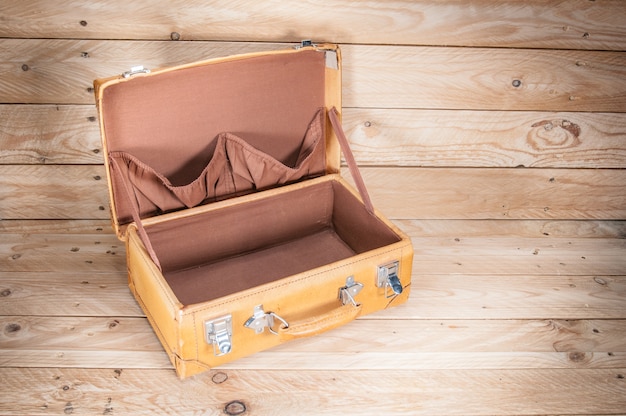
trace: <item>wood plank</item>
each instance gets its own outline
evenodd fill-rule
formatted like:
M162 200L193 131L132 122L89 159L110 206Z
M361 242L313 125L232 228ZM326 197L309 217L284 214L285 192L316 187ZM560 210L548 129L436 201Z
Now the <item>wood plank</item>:
M550 220L429 220L416 219L412 220L398 220L394 221L403 231L415 237L458 238L481 237L489 237L493 238L506 237L538 238L542 239L557 238L615 238L622 239L626 238L626 221L595 221L591 220L581 221L558 220L554 221Z
M359 319L353 323L316 337L285 344L221 367L233 369L315 370L328 369L410 369L581 368L626 368L626 320L367 320ZM156 336L145 318L111 317L58 317L0 316L0 328L4 328L0 341L0 367L149 368L173 368Z
M388 217L396 219L609 219L626 219L626 170L552 169L523 169L495 168L480 169L464 168L400 168L366 168L360 169L375 206ZM344 169L344 176L349 177L348 171Z
M124 242L119 241L113 233L99 234L47 234L21 235L5 234L0 242L0 253L4 254L0 261L0 269L5 271L26 272L69 272L73 271L89 273L125 271L125 251Z
M622 112L626 111L626 53L610 52L560 51L475 48L439 48L391 46L369 47L345 45L344 50L344 105L350 107L488 110L575 111Z
M0 218L5 219L106 219L110 218L109 203L105 168L101 165L0 165Z
M146 0L129 2L119 0L107 1L73 2L71 7L44 5L37 0L5 0L0 8L4 23L0 30L0 37L54 38L161 39L173 39L199 40L278 41L297 42L312 36L316 39L347 43L442 45L584 49L626 50L624 25L626 14L619 0L591 2L583 0L547 3L540 0L520 2L505 0L476 0L469 2L391 1L368 4L368 8L346 0L333 1L332 7L317 7L306 2L293 3L287 7L280 1L249 2L213 1L209 4L199 0L171 0L168 9L153 8ZM166 10L176 10L175 18Z
M343 50L344 62L343 105L350 107L491 110L626 112L626 52L512 49L344 45ZM93 79L118 74L139 63L151 69L237 53L290 47L284 44L205 42L63 40L51 39L0 39L0 103L19 103L90 104L94 102L91 86ZM520 81L519 87L512 86L516 80Z
M626 277L593 275L589 276L539 275L519 276L503 275L428 275L429 264L417 263L418 268L414 272L410 298L406 304L376 313L376 319L407 319L411 318L434 319L539 319L547 317L558 319L586 319L591 317L601 319L613 319L622 317L626 308Z
M626 261L623 255L626 251L623 240L594 240L580 244L572 239L565 239L559 242L554 239L538 241L532 239L472 238L457 237L439 241L435 238L413 238L413 243L416 250L414 265L415 273L436 274L446 275L451 274L505 274L511 276L520 276L541 274L566 276L591 274L612 275L622 275L626 269Z
M119 265L124 267L123 271L107 273L88 272L78 273L56 273L34 272L30 273L10 272L3 271L0 283L0 295L3 315L64 316L137 316L141 317L145 316L135 301L128 288L125 264L122 259Z
M0 164L16 164L20 163L39 164L51 163L56 164L68 163L81 164L103 164L102 149L96 117L97 113L94 106L25 105L0 105Z
M68 367L93 368L173 368L166 354L149 324L146 318L114 317L79 317L5 316L0 318L0 328L4 329L0 339L0 367Z
M461 236L465 238L472 237L498 237L549 238L615 238L622 239L626 238L626 221L612 221L590 220L583 221L571 220L438 220L411 219L407 220L394 220L394 223L407 233L415 237L457 238ZM0 234L15 234L14 238L27 238L31 234L94 234L94 238L100 235L107 235L112 233L112 227L110 221L106 220L1 220L0 225ZM13 244L23 244L22 240L15 239Z
M482 169L466 168L362 168L362 173L376 207L388 217L394 219L584 219L618 220L626 218L626 170L600 169L519 169L497 168ZM0 165L0 219L105 219L109 218L108 199L104 168L100 166L78 165ZM348 170L343 171L344 176L349 177Z
M64 413L83 414L119 413L124 414L173 414L198 413L221 414L230 409L231 414L316 415L357 414L408 414L474 415L565 414L574 409L582 414L607 414L622 413L626 405L625 369L481 370L416 370L374 371L352 370L293 371L221 370L208 372L180 382L171 370L108 369L96 370L72 369L34 369L10 368L3 371L0 387L4 393L0 401L0 412L8 415ZM146 392L147 379L150 391Z
M491 111L404 110L400 109L355 109L349 108L344 110L343 125L358 163L362 165L375 166L482 167L599 168L626 168L626 114L618 113L525 112Z
M366 316L362 319L543 319L547 317L558 319L622 319L626 308L626 275L605 276L600 274L586 275L542 275L537 273L528 275L508 275L505 270L500 274L487 274L497 267L487 267L486 274L428 274L436 261L427 262L419 258L415 264L410 298L407 304ZM62 316L144 316L127 288L126 272L92 274L88 273L24 273L4 271L0 290L4 315ZM485 259L477 258L474 264L478 264Z
M494 167L626 168L626 113L567 113L433 110L373 109L346 108L343 114L343 122L357 160L361 165L376 166L477 167L485 166ZM68 164L102 164L101 146L95 108L87 105L16 105L0 105L0 164L36 164L45 163Z
M82 234L107 235L112 233L112 223L108 220L72 220L4 220L0 221L0 234L21 234L25 239L30 233L39 234Z

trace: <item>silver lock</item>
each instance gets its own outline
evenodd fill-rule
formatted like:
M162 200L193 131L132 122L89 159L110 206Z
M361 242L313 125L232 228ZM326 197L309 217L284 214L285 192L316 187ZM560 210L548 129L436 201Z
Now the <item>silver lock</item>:
M353 276L349 276L346 280L346 286L339 288L339 297L343 305L350 303L355 306L359 306L355 299L356 295L363 289L363 284L354 280Z
M229 313L228 315L211 320L205 321L205 339L207 343L212 344L214 351L215 356L221 356L229 353L232 349L232 317Z
M403 287L398 276L399 274L399 261L394 261L378 267L377 278L377 287L385 289L385 297L388 298L401 294L403 291Z
M275 335L278 335L278 331L274 330L275 320L281 321L283 328L288 328L289 326L288 322L277 314L273 312L265 312L262 305L257 305L254 309L253 314L244 324L245 327L254 330L258 334L264 332L265 328L268 328L269 332Z

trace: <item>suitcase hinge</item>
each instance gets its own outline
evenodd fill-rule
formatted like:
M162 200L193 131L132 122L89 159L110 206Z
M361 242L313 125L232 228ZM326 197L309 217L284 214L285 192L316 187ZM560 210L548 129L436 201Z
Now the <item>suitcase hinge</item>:
M206 342L213 345L214 353L217 356L222 356L232 351L232 317L229 313L228 315L208 321L205 321L205 336Z
M402 285L398 276L399 272L399 261L394 261L392 262L378 267L377 277L377 281L376 285L380 288L384 287L385 291L385 297L389 298L393 296L401 294L403 291ZM391 289L392 294L389 294L389 289Z
M130 70L122 73L122 77L124 78L128 78L135 75L142 73L146 74L151 72L148 68L144 68L144 66L141 65L139 66L130 67L132 68Z
M356 295L363 289L363 284L359 282L355 282L353 276L349 276L346 280L346 286L339 288L339 297L343 305L350 303L355 306L359 306L355 299Z
M253 315L244 323L244 327L254 330L258 334L264 332L265 328L268 328L269 332L275 335L279 335L277 331L273 329L275 324L275 319L279 321L283 324L283 328L288 328L289 326L288 322L277 314L273 312L265 312L262 305L257 305L254 309Z

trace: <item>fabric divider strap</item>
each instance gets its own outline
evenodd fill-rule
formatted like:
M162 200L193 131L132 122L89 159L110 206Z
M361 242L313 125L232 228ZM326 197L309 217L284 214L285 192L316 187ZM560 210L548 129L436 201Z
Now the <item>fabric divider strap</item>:
M356 161L350 148L349 144L339 120L339 114L336 108L332 107L329 112L329 118L337 137L351 175L356 185L367 211L374 216L374 209L364 182L357 165Z
M131 206L131 213L134 221L137 227L137 230L141 239L144 243L146 249L150 257L157 267L162 271L160 263L140 218L138 205L125 180L121 180L125 193ZM119 166L117 161L113 158L109 156L110 166L121 173L122 171Z

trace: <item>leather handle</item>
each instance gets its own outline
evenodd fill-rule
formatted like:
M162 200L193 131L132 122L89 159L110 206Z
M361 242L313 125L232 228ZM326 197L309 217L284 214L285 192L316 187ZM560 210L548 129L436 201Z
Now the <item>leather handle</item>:
M290 322L288 327L283 327L279 328L278 333L280 339L284 341L316 335L331 329L336 328L350 322L360 315L362 309L361 305L356 306L352 304L345 304L326 313L303 319L299 321L295 321Z

